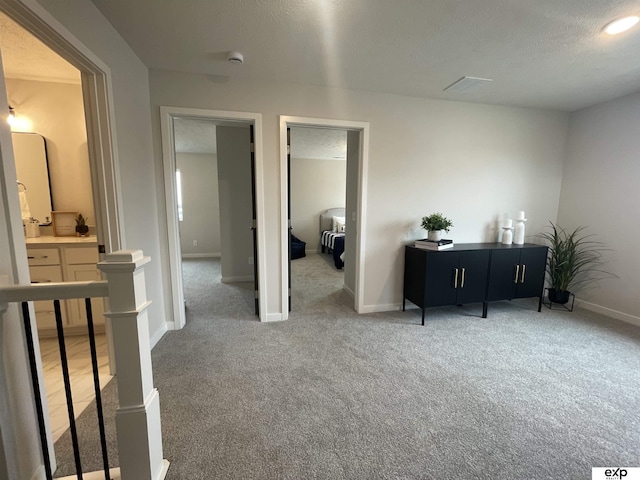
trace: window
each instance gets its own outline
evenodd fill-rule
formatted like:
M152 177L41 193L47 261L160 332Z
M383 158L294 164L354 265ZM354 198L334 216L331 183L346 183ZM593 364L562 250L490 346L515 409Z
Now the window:
M176 183L177 203L178 217L179 221L183 221L183 211L182 192L181 177L181 173L178 168L176 171Z

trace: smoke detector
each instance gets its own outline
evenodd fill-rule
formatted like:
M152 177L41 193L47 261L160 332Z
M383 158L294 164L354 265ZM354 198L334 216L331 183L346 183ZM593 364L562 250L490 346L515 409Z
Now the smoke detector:
M242 54L238 52L232 51L231 50L228 54L227 59L230 63L235 64L242 64L244 60Z

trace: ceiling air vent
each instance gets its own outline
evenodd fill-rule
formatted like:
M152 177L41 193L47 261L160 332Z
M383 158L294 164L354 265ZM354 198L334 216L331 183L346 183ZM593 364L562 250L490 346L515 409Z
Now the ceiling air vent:
M476 89L485 84L493 81L492 79L480 78L478 77L464 76L445 88L443 91L460 92L468 92Z

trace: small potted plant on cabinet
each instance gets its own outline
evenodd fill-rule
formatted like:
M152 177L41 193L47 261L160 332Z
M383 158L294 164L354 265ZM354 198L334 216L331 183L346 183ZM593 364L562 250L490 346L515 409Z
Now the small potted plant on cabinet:
M442 231L448 232L453 225L451 220L440 213L434 213L430 215L423 217L421 225L428 233L428 240L435 241L440 241L442 238Z
M86 223L87 218L82 215L83 214L79 213L75 220L76 221L76 225L75 229L77 234L80 236L86 236L89 231L89 227Z
M608 250L602 242L592 240L593 235L584 234L586 227L580 226L571 232L566 231L557 225L551 222L550 231L540 234L549 244L547 271L550 286L548 290L548 298L551 303L566 304L569 300L571 293L570 288L574 289L587 283L603 277L616 278L616 276L601 269L603 263L602 252Z

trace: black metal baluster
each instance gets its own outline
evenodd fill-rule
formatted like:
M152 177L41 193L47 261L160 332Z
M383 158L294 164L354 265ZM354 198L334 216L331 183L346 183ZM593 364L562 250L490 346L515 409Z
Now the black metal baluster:
M46 478L48 480L53 480L51 468L45 424L44 416L42 395L40 389L37 372L37 365L31 325L29 311L27 302L21 302L25 334L27 345L32 383L35 400L37 417L42 451Z
M109 469L108 455L104 422L101 394L99 375L97 355L91 302L91 298L85 298L85 303L86 309L88 330L93 374L97 412L98 418L101 445L103 461L103 465L105 476L105 480L110 480Z
M62 318L59 300L54 300L54 305L55 315L62 368L67 404L74 455L76 469L76 473L78 480L83 480L80 455L75 420L69 372L67 359Z

